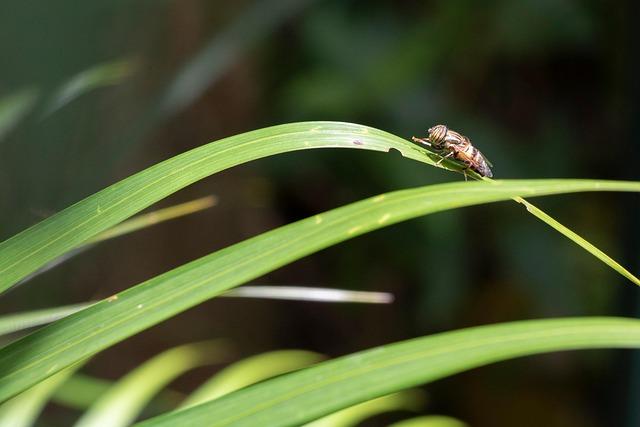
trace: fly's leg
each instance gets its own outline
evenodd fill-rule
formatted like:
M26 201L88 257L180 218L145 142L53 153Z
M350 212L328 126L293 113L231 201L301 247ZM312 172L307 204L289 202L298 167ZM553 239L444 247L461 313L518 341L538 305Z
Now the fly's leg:
M441 157L441 159L434 165L438 166L446 159L454 155L455 153L456 152L452 151L445 156Z
M426 138L419 138L412 136L412 140L417 143L426 145L430 147L432 147L432 145L430 141Z
M435 164L435 166L439 166L444 160L451 157L455 155L455 151L451 151L447 154L443 156L441 153L446 150L441 148L437 148L430 142L428 138L418 138L412 135L412 140L417 143L425 145L431 148L435 153L441 157Z

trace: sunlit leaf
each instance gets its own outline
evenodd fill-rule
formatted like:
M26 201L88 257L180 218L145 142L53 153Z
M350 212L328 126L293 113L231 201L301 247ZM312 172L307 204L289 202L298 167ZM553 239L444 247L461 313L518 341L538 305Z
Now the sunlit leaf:
M422 215L460 207L509 199L518 196L532 197L538 195L597 190L640 191L640 183L575 180L525 180L527 181L464 182L436 185L390 193L367 199L284 226L223 249L140 284L47 326L0 349L0 400L4 400L62 369L204 301L319 250L379 228Z
M107 188L46 219L0 244L0 291L4 290L47 263L145 208L182 188L207 176L234 166L271 155L298 150L325 148L342 148L363 149L386 152L392 149L400 151L403 156L431 164L435 163L424 149L408 141L379 130L359 125L329 122L305 122L270 127L226 138L192 150L155 165Z

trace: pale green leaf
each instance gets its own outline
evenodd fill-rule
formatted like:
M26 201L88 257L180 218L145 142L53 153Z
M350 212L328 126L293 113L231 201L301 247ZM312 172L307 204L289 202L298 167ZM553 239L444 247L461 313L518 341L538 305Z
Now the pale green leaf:
M419 390L407 390L374 399L347 408L312 422L304 425L306 427L347 427L356 426L368 418L387 412L403 410L408 411L418 411L425 401L425 394Z
M279 350L250 357L235 363L219 372L212 378L197 389L182 403L181 408L193 406L219 397L246 386L262 380L311 365L324 359L322 355L308 351L298 350Z
M137 418L142 410L157 393L173 380L187 371L206 364L217 363L228 357L230 352L227 345L221 342L210 341L198 343L192 343L170 349L156 356L142 364L114 384L85 412L77 423L75 427L116 427L127 426Z
M26 427L34 425L39 415L44 407L48 402L51 396L60 385L66 381L81 365L81 362L60 372L50 377L15 397L0 405L0 427Z

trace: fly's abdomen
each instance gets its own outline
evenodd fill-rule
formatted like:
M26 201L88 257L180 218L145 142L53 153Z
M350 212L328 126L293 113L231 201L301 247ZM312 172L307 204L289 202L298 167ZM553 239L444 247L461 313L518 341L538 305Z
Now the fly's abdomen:
M491 170L483 156L478 151L478 155L474 163L475 163L476 167L476 171L482 175L490 178L493 176Z

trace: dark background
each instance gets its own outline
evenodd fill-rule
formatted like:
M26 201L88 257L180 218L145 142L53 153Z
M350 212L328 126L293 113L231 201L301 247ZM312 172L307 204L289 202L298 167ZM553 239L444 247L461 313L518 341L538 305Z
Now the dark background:
M559 0L423 1L148 1L96 0L89 2L4 0L0 6L0 97L30 88L38 93L36 106L18 125L0 137L0 241L72 203L161 160L216 139L275 124L305 120L335 120L362 123L406 137L425 134L429 126L441 122L469 136L494 164L495 178L569 178L638 179L639 89L637 6L635 2ZM279 348L305 348L336 356L390 342L471 325L554 316L635 315L638 290L601 263L512 203L498 203L436 214L383 229L315 254L258 280L260 284L307 285L393 292L398 300L391 306L363 306L225 299L207 302L98 355L85 371L104 378L116 378L159 351L178 344L215 337L228 337L240 347L239 357ZM457 175L394 156L353 150L318 150L281 155L234 168L204 180L160 203L165 206L213 193L221 199L213 209L110 241L2 296L3 313L48 307L105 297L169 269L272 228L382 192L460 179ZM631 353L595 351L537 356L484 367L427 385L429 400L424 412L447 414L480 426L544 425L559 426L638 425L639 385ZM638 195L598 193L537 199L536 204L638 273ZM93 65L120 59L134 60L135 70L118 84L92 91L47 115L47 102L57 87ZM186 391L212 371L201 371L174 385Z

